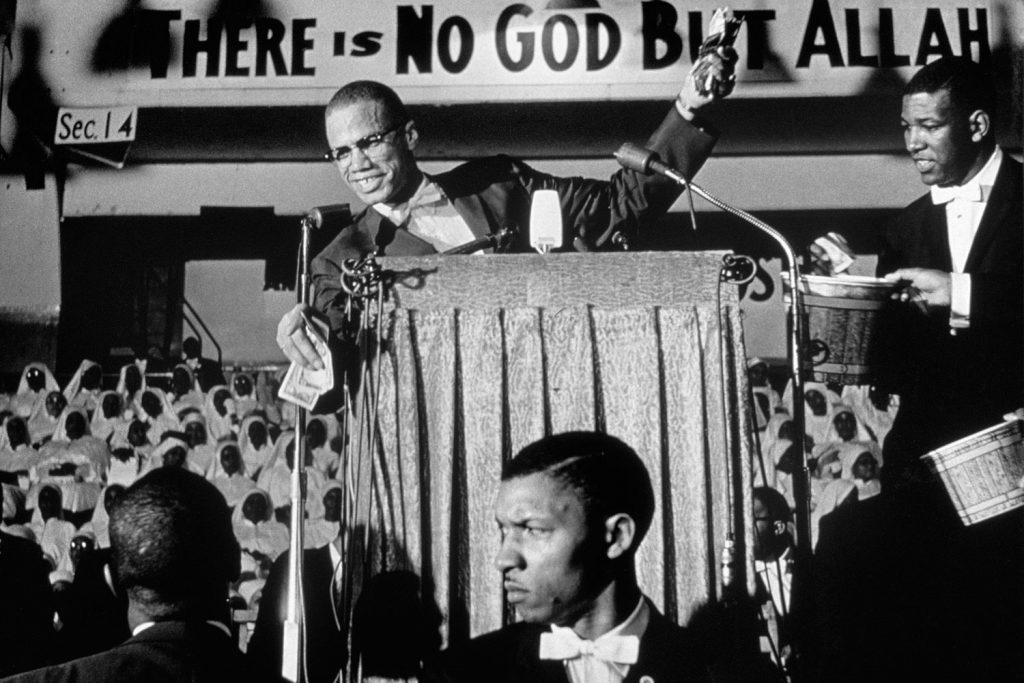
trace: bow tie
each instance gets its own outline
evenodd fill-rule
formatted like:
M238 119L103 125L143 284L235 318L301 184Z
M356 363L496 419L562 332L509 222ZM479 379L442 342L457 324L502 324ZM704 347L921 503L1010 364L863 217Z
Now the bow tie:
M967 185L946 187L932 187L930 191L933 204L938 205L947 203L958 198L975 202L982 202L987 201L988 197L991 193L991 186L982 186L976 183L968 183Z
M540 647L540 660L568 660L589 656L612 664L629 665L637 663L639 648L639 637L634 635L604 635L593 641L581 639L571 628L558 628L554 631L541 634Z

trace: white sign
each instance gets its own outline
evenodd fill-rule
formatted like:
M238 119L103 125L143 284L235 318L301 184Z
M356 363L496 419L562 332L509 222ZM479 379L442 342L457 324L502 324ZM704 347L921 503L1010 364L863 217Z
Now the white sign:
M546 0L439 0L411 3L406 0L285 0L242 4L253 8L251 15L223 14L217 0L152 0L131 4L120 0L37 0L19 7L18 24L39 25L41 70L64 105L93 106L122 103L145 107L322 105L340 85L355 79L372 79L390 84L410 103L662 99L674 97L696 55L715 8L727 4L722 0L601 0L597 2L550 2ZM875 92L905 80L922 65L944 55L968 55L984 64L1015 50L1024 32L1024 3L1012 0L758 0L731 6L744 20L737 41L737 98L826 97Z
M58 145L73 145L128 142L136 140L137 107L76 108L72 107L64 107L59 110L55 132L54 143Z

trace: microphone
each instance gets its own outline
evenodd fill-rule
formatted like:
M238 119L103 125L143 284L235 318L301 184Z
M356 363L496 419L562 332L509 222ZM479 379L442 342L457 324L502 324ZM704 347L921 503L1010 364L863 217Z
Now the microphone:
M562 216L559 197L556 190L535 190L532 196L530 216L530 246L540 253L545 254L562 246L563 234Z
M314 229L318 229L322 227L326 221L333 221L338 220L348 224L352 216L349 203L326 205L310 209L304 217L304 222Z
M629 170L648 175L655 173L666 176L681 185L687 185L688 181L680 172L666 165L660 158L656 152L631 143L624 143L614 154L620 165Z

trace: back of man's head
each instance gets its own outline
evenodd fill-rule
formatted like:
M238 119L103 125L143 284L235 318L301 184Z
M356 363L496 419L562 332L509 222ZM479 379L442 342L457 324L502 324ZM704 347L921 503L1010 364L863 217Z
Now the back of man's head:
M621 513L629 514L636 525L636 533L630 551L636 550L650 526L654 511L654 493L649 474L643 462L634 450L617 438L599 432L566 432L545 437L527 446L503 466L501 479L505 481L538 473L549 476L577 494L584 507L590 528L600 528L608 517Z
M958 114L966 116L977 110L984 110L992 120L995 115L995 87L988 72L978 64L965 57L944 57L921 68L904 87L903 96L921 93L933 94L943 90L948 91L950 104Z
M110 515L110 536L117 582L138 610L151 620L206 618L214 616L227 598L227 584L239 575L239 549L233 533L230 515L226 502L217 488L200 476L180 468L159 468L137 481L117 500Z
M187 337L182 343L182 351L185 357L191 359L198 358L201 354L202 348L200 340L194 337Z
M406 108L400 97L390 87L375 81L361 80L351 82L341 87L333 96L326 106L325 116L329 116L333 111L356 103L367 102L375 102L380 103L387 119L386 123L390 126L395 126L408 121L410 117Z

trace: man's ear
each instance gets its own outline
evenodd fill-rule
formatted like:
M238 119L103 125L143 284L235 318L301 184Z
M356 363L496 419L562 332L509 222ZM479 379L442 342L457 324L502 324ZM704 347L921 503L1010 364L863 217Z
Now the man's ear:
M969 116L968 121L971 134L971 140L976 143L980 143L991 130L991 118L988 113L983 110L976 110Z
M788 532L789 528L786 522L781 520L777 520L772 523L772 529L775 536L782 536Z
M636 524L632 517L625 513L619 513L608 517L605 521L605 532L606 552L609 559L616 559L628 553L633 547L637 529Z
M404 126L403 134L405 138L407 149L414 150L418 142L418 130L415 124L415 121L410 119Z

